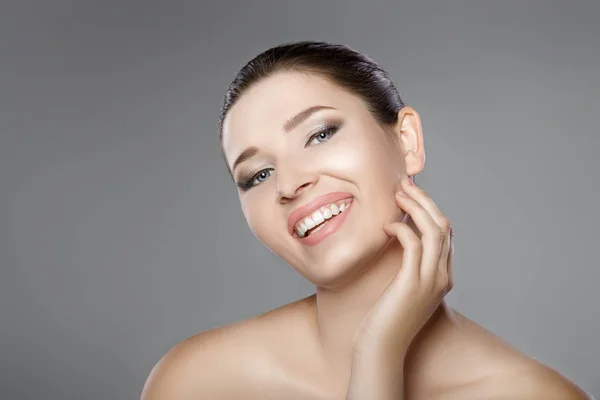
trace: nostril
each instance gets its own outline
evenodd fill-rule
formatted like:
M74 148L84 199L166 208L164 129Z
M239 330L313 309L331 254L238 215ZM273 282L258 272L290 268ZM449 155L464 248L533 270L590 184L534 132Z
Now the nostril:
M295 190L291 188L283 188L281 187L277 189L277 197L283 202L290 200L292 200L299 195L309 187L312 185L310 183L306 183L296 188Z
M304 184L299 187L296 191L297 193L309 187L311 184L312 183L308 182Z

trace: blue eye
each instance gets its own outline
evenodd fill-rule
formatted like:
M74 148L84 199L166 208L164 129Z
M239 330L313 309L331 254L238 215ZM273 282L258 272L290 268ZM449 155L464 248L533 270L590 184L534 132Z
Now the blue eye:
M337 126L331 126L333 127L328 127L322 130L311 136L307 144L308 145L314 145L326 142L327 141L335 134L338 128Z
M256 186L265 181L272 175L274 169L264 169L254 174L250 174L250 175L242 179L237 185L242 191L246 191L250 189L255 186Z
M259 172L259 173L255 175L252 181L252 184L254 187L255 183L254 182L262 183L263 182L269 177L271 176L272 172L271 168L267 170L263 170Z

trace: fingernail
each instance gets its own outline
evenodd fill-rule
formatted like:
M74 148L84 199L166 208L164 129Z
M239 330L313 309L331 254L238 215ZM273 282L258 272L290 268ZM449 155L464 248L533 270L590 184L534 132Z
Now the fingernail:
M410 186L411 185L415 184L414 183L412 180L412 178L408 177L406 178L405 179L405 183Z
M401 197L405 197L407 198L410 196L407 193L401 190L399 190L396 194Z

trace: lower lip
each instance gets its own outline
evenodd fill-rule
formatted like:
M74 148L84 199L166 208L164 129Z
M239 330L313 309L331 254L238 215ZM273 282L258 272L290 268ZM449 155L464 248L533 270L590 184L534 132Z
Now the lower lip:
M317 231L304 238L297 238L301 243L307 246L313 246L323 241L324 239L333 234L341 227L350 211L354 202L353 200L350 204L342 213L335 217L327 221L327 223Z

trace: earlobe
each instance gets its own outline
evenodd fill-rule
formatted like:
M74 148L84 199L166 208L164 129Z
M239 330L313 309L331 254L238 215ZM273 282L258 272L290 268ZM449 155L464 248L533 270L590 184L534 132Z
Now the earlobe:
M418 113L411 106L404 106L398 113L399 140L402 145L403 154L407 176L414 176L418 174L423 170L425 162L425 153L423 143L423 137L421 121Z

